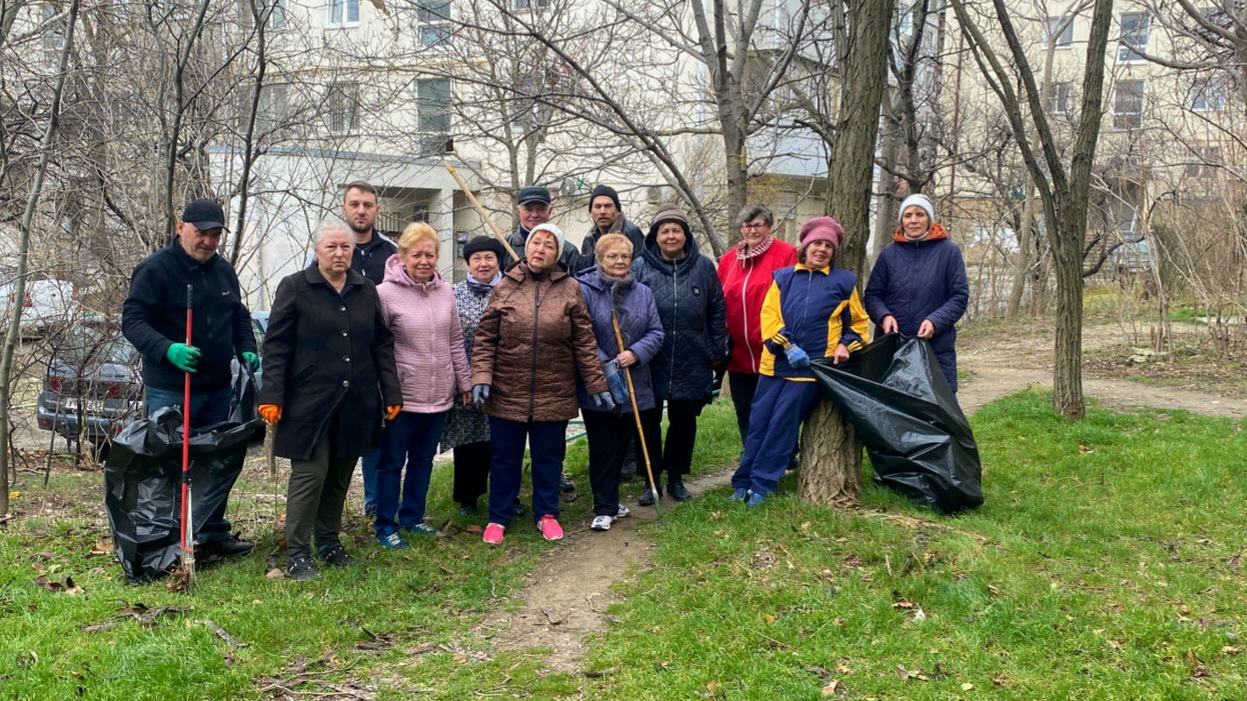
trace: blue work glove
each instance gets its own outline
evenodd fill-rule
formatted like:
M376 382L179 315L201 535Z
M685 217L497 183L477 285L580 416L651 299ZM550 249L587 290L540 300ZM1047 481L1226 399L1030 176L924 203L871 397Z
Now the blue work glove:
M606 411L611 411L615 409L616 405L615 401L612 398L610 392L602 392L593 395L593 400L595 405L599 410Z
M602 367L608 384L613 401L617 404L625 404L630 402L630 396L628 391L626 378L620 368L617 360L611 360Z
M785 354L791 366L798 369L808 368L811 363L810 358L806 352L798 346L791 345L785 349Z
M490 386L486 384L477 384L472 389L472 393L473 405L478 409L482 409L486 401L490 395Z
M245 360L254 372L260 370L261 362L259 357L256 353L245 351L241 355L244 360Z
M197 348L181 343L173 343L166 351L165 356L174 366L183 371L189 373L195 373L197 363L201 355L201 351Z

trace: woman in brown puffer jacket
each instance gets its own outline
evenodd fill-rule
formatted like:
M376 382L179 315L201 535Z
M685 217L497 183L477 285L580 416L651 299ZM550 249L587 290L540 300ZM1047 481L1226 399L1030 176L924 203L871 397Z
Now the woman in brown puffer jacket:
M495 288L475 335L472 363L473 400L489 415L492 447L489 502L490 518L482 539L487 543L500 544L514 514L526 441L531 451L533 491L532 506L538 529L547 540L560 540L564 534L559 524L559 484L565 452L566 423L579 414L575 383L578 374L597 405L606 410L615 408L604 377L586 301L577 282L557 259L565 238L561 230L552 224L540 224L528 234L524 259L510 266Z

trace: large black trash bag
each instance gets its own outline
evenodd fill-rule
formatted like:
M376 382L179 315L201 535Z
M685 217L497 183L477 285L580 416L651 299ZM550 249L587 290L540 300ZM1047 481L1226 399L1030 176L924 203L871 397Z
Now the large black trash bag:
M105 468L106 504L116 553L128 580L136 583L159 578L180 562L182 415L177 407L156 410L150 417L132 422L114 440ZM193 524L197 531L211 514L226 502L243 466L249 441L262 424L259 418L244 422L228 421L192 431L190 444Z
M984 500L981 488L981 463L972 430L927 341L913 339L902 342L895 333L872 342L839 367L818 361L811 366L821 387L866 446L875 472L875 480L901 494L915 504L951 513L981 505Z

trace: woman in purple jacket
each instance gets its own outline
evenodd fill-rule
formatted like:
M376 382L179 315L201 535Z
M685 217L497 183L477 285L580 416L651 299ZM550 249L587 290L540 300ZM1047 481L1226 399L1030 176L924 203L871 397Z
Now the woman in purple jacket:
M626 236L612 233L601 236L595 247L596 266L578 277L592 322L598 354L616 406L613 410L601 411L581 383L576 387L589 445L589 471L594 500L594 518L590 527L596 531L609 530L613 520L629 515L630 511L619 503L619 485L622 466L630 443L637 434L636 418L631 414L634 404L629 400L625 370L631 373L636 408L642 412L656 407L649 365L662 348L664 333L652 290L631 277L632 243ZM660 455L660 434L644 436L651 460ZM619 348L612 319L618 320L624 347Z
M410 534L433 535L438 531L424 522L426 498L434 459L446 418L457 394L465 405L470 401L470 373L453 289L436 271L441 238L429 225L419 222L408 225L399 240L399 252L388 259L383 283L377 287L383 317L394 336L394 352L403 395L403 410L387 425L382 437L377 476L377 513L374 527L378 541L384 548L397 549L408 547L399 534L400 528ZM404 465L407 469L399 504L399 488Z
M969 296L969 290L965 266L959 247L949 239L947 231L936 220L933 204L925 195L916 194L908 197L901 203L899 219L900 226L894 234L894 240L880 255L871 273L864 297L865 310L882 333L899 333L905 337L917 337L929 341L951 388L957 391L956 350L956 323L965 312Z

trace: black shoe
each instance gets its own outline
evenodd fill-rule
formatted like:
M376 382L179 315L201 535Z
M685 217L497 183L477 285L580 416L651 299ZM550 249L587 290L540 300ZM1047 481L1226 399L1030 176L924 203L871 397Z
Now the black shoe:
M201 557L213 556L226 557L241 556L250 553L255 546L251 543L240 539L236 536L231 536L226 539L202 543L195 546L195 555Z
M668 493L677 501L686 501L692 499L693 495L686 487L681 480L671 480L668 484Z
M561 476L560 483L560 488L562 492L566 493L570 492L575 491L576 487L573 481L572 481L564 475L565 476Z
M340 542L335 542L318 548L318 554L321 561L327 565L335 567L343 567L348 566L354 563L354 559L346 552Z
M466 517L473 517L477 516L479 512L476 503L470 504L461 504L461 505L458 511L459 515Z
M647 486L638 499L638 504L642 506L652 506L656 502L654 491ZM661 488L658 489L658 498L661 498L662 494Z
M321 574L309 554L300 554L289 555L286 571L286 576L297 581L306 581L320 578Z

